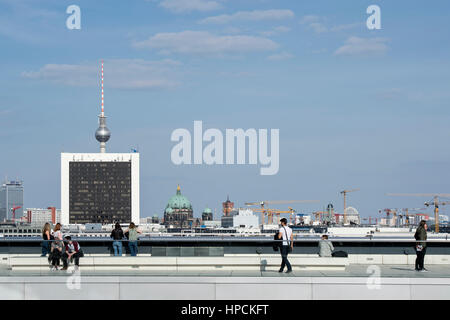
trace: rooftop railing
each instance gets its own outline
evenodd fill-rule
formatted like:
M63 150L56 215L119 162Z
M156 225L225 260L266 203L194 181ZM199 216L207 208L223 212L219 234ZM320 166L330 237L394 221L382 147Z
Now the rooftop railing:
M142 237L138 240L139 254L143 254L155 256L221 256L229 254L271 254L278 253L272 248L283 240L273 240L273 238L261 237L178 237L159 236L161 237ZM350 254L414 254L415 240L411 238L377 237L370 238L330 237L335 249L345 251ZM42 241L38 238L0 238L0 254L40 254ZM113 255L112 244L114 240L107 238L72 237L72 239L78 241L85 254L100 254ZM293 254L314 254L318 252L318 245L319 237L295 237L294 242ZM427 254L450 254L450 239L442 238L432 238L427 241L428 249ZM122 240L125 255L129 253L127 240Z

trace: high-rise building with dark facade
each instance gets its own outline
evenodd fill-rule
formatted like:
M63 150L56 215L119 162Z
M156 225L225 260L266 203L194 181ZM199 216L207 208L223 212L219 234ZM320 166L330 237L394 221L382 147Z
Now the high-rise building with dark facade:
M61 202L62 215L61 219L63 224L93 223L112 224L116 222L125 223L133 222L139 223L139 153L121 154L111 153L77 154L61 153L61 183L62 187Z
M0 187L0 221L12 220L13 216L13 212L15 211L16 219L20 218L22 216L24 201L24 190L22 181L5 181Z
M131 162L70 162L69 165L69 220L78 223L103 223L126 222L131 221Z

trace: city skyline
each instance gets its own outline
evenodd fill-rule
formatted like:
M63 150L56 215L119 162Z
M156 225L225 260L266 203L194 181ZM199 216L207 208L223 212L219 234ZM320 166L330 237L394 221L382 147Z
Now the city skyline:
M300 213L321 210L330 202L341 213L343 202L340 191L357 187L361 190L349 195L348 205L357 208L363 217L377 217L379 209L420 207L431 199L388 197L388 192L443 193L450 189L450 178L445 170L450 160L450 151L445 147L450 134L448 128L450 95L448 90L450 45L444 41L449 35L450 4L443 1L434 6L417 2L362 1L358 3L332 3L326 5L285 1L196 1L197 5L183 1L140 0L108 7L108 1L78 1L81 11L81 30L68 30L66 9L73 1L44 1L38 6L31 1L0 1L0 31L1 51L0 134L4 156L0 163L0 176L17 177L24 182L25 207L61 207L59 154L63 152L98 153L98 144L94 136L100 104L100 60L105 62L105 104L109 128L113 132L107 153L129 152L138 146L140 155L141 217L161 216L178 183L193 205L196 218L206 206L219 211L227 193L239 207L250 201L304 199L320 200L319 204L303 204L295 207ZM193 128L194 121L202 121L205 129L263 128L280 130L280 170L275 176L260 176L258 165L174 165L170 158L172 132L179 128ZM375 3L381 7L382 30L368 30L366 8Z

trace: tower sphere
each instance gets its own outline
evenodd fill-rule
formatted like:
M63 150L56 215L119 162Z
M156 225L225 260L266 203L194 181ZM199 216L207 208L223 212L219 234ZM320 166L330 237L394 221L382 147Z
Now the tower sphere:
M105 126L101 126L96 130L95 134L96 140L99 142L106 142L110 139L111 133L109 129Z

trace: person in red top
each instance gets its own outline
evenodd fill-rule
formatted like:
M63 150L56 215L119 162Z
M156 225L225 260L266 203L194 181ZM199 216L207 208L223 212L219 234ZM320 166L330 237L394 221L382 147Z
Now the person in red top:
M75 268L78 269L79 267L79 258L84 256L82 251L81 251L79 243L76 241L72 241L70 236L66 236L65 239L67 241L65 245L65 251L62 258L63 262L64 265L62 270L67 270L69 261L75 260Z

